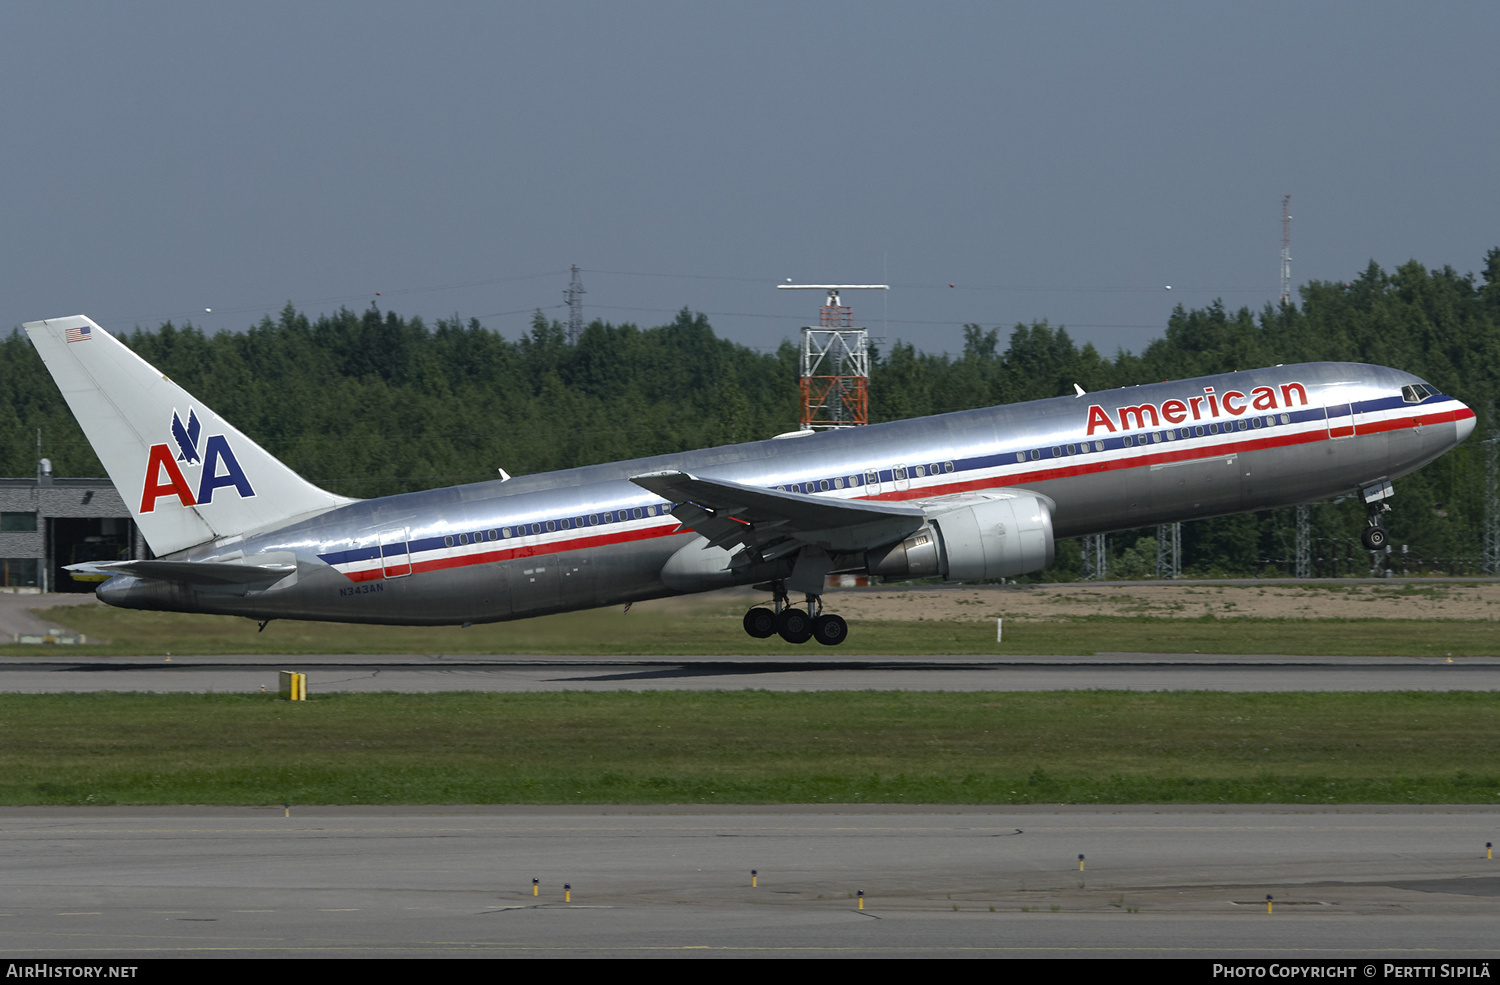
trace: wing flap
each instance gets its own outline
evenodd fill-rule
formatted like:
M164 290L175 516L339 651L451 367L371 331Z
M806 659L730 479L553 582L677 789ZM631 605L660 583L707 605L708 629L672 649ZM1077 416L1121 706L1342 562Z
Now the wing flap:
M726 480L699 477L680 471L662 471L631 477L634 483L675 504L672 513L684 526L704 536L712 546L728 548L739 545L764 558L782 556L806 544L829 551L846 552L864 550L898 541L923 525L926 513L918 506L821 497L748 486Z

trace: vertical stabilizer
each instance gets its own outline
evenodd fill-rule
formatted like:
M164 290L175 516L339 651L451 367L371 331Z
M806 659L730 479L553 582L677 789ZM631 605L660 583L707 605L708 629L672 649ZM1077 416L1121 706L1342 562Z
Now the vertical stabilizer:
M29 323L23 326L155 554L164 555L216 539L282 525L354 501L329 493L308 483L83 315Z

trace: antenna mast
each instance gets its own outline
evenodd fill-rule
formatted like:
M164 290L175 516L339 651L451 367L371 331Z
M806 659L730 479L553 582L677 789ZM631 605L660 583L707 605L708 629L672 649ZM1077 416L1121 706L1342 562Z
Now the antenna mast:
M1289 210L1291 194L1283 196L1282 221L1282 245L1280 258L1281 268L1281 287L1280 302L1283 307L1290 305L1291 279L1290 224L1292 217Z
M579 267L575 264L571 266L571 277L569 285L565 291L566 305L569 311L568 332L568 342L574 346L579 343L583 331L582 296L586 292L582 284Z
M1487 416L1490 428L1487 439L1480 443L1485 449L1485 493L1482 573L1488 575L1500 574L1500 429L1496 422L1495 402L1491 400Z

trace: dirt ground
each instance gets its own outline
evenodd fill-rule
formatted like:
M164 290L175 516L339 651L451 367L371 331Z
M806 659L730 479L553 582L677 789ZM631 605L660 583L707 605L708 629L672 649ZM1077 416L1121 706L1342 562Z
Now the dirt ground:
M984 621L1000 618L1031 621L1090 615L1195 618L1210 614L1220 617L1282 618L1500 619L1500 583L1431 580L1373 583L1303 583L1248 580L1231 584L1130 583L1117 585L1074 583L1011 587L997 586L831 590L824 598L829 608L850 620L907 620Z
M0 643L11 643L17 634L44 634L56 629L65 628L65 624L53 619L45 620L35 615L32 610L49 609L60 606L79 605L101 605L92 594L37 594L0 592Z

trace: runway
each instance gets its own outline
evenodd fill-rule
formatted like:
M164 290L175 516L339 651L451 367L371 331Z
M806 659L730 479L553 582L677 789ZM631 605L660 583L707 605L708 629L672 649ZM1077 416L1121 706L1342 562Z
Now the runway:
M330 808L136 808L0 808L0 950L12 957L131 959L180 956L527 957L920 957L949 956L1482 961L1500 957L1493 927L1500 872L1483 847L1500 836L1500 807L890 807L863 806ZM1072 689L1277 691L1500 690L1500 658L1429 659L1177 654L1101 654L1090 656L874 656L820 649L768 656L599 657L407 655L77 657L60 650L0 660L0 692L254 692L275 690L280 669L306 672L311 691L906 690L1022 691Z
M100 657L71 657L61 653L0 659L0 693L111 691L243 693L276 690L279 670L306 672L310 692L560 691L758 689L777 691L901 690L1022 691L1086 689L1268 691L1500 691L1500 657L1476 657L1459 659L1119 653L1077 657L1043 656L880 656L834 653L821 650L782 656L617 657L389 655Z
M45 808L0 810L0 950L12 957L295 956L878 956L1299 957L1467 959L1500 957L1494 926L1500 862L1485 860L1484 842L1495 838L1497 815L1491 808L1023 808L792 807L788 808L294 808L291 818L275 809Z

